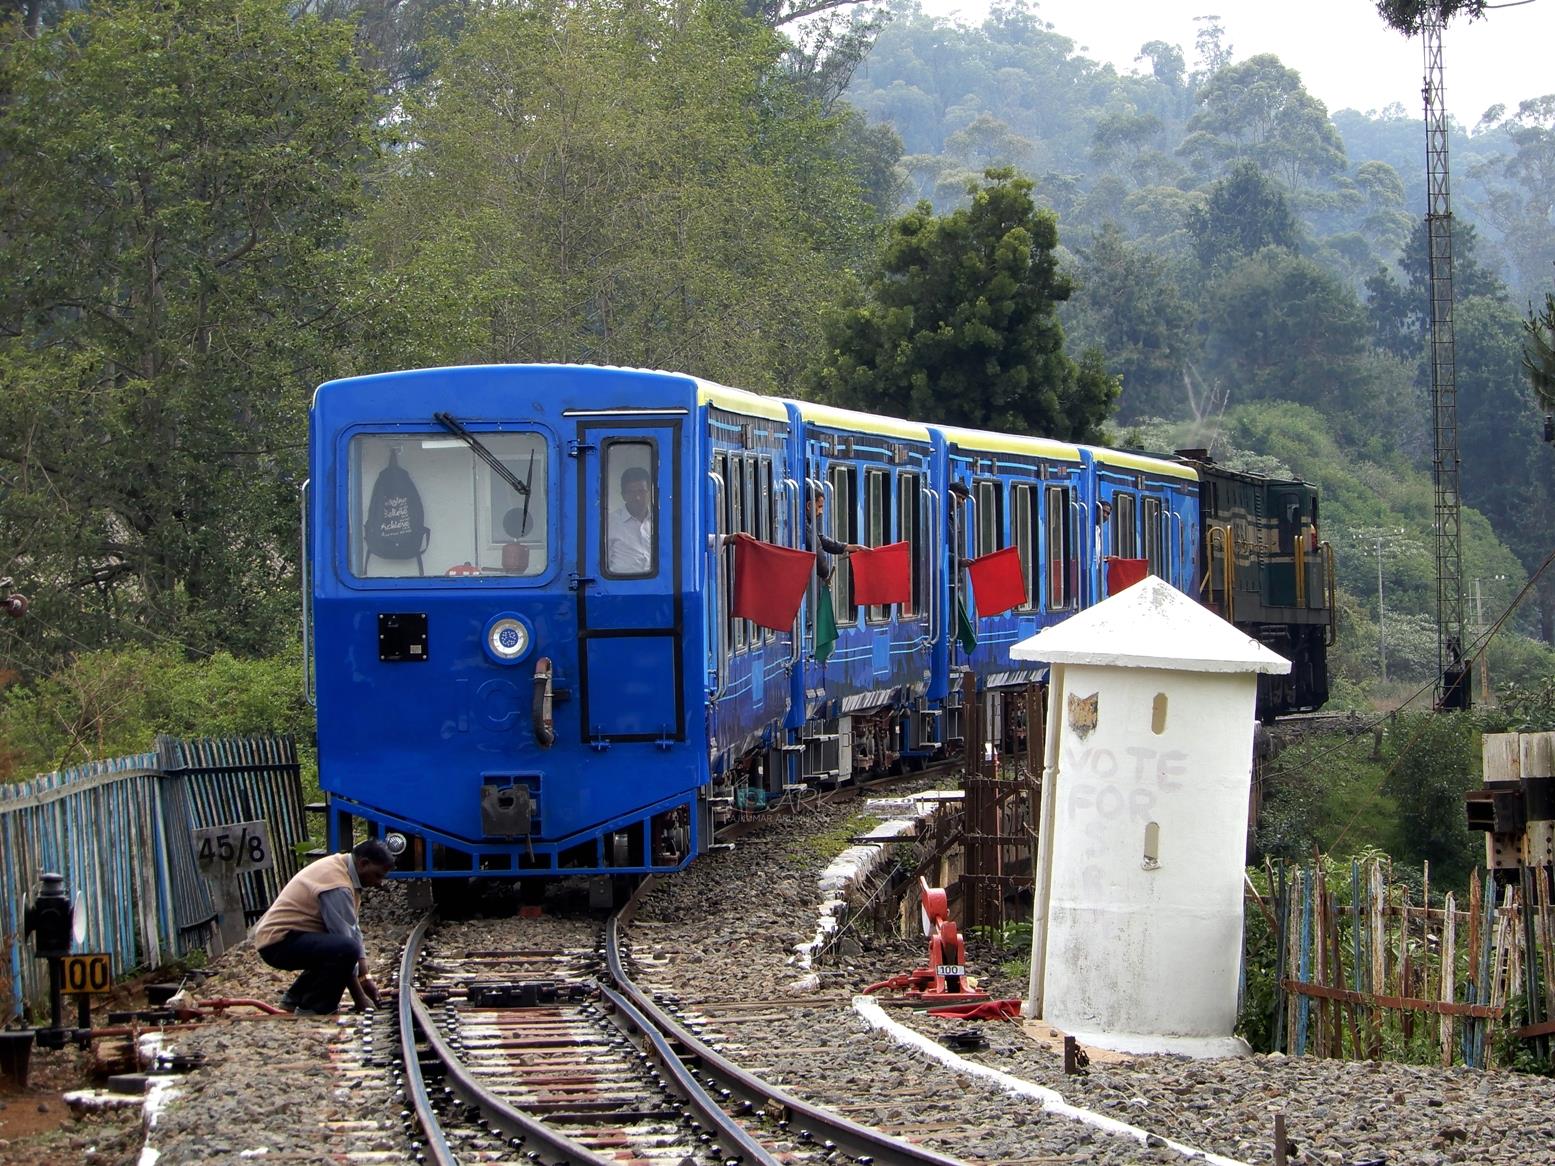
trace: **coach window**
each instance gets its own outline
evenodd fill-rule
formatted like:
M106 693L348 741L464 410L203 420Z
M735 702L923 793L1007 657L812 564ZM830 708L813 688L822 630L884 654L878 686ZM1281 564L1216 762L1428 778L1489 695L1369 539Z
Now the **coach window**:
M1137 499L1134 494L1118 490L1113 497L1111 524L1111 555L1123 558L1139 558L1137 507Z
M888 472L881 469L870 469L865 474L865 508L866 536L863 542L870 547L880 547L892 543L890 482ZM889 618L889 605L876 604L868 607L867 618L875 622Z
M741 455L730 455L728 461L728 477L726 491L726 529L732 533L749 532L745 491L746 487L745 460ZM747 639L748 621L733 616L731 599L729 621L729 639L734 651L744 649ZM733 596L735 555L727 555L729 575L729 595Z
M714 453L713 470L723 487L714 498L718 511L715 521L721 537L737 530L733 523L733 495L737 488L738 465L732 465L727 454L721 450ZM735 622L727 613L732 606L735 574L735 555L732 550L726 550L721 555L724 595L723 608L725 628L724 650L726 654L733 651L733 629Z
M508 472L500 476L462 440L447 432L358 435L349 445L350 533L350 571L358 578L468 577L482 575L539 575L548 566L548 454L545 439L534 432L475 432L476 441Z
M923 593L924 579L923 564L919 561L925 542L923 527L923 502L921 477L915 473L901 473L897 480L897 491L900 538L909 543L909 558L911 577L911 600L901 607L902 616L911 616L926 610Z
M980 481L976 484L977 512L977 537L976 556L982 556L999 550L1001 546L1002 520L1002 495L1001 484L996 481Z
M1069 487L1047 486L1044 490L1044 534L1042 559L1046 566L1047 585L1045 589L1048 611L1062 611L1072 608L1077 570L1072 537L1071 510L1071 491Z
M773 506L772 464L769 456L751 459L754 474L755 486L752 494L755 516L753 535L760 540L771 544L776 542ZM778 634L773 630L753 623L749 629L753 639L759 636L763 641L772 642Z
M1034 610L1040 601L1041 589L1037 549L1040 536L1034 486L1016 483L1012 488L1012 525L1015 545L1019 556L1027 598L1018 610L1027 611Z
M854 544L858 542L854 468L845 466L833 466L830 471L832 498L822 521L822 527L836 540L845 544ZM834 561L831 580L835 620L838 625L852 624L857 620L852 599L851 575L841 562Z
M1166 548L1167 542L1164 529L1162 504L1160 499L1147 497L1141 500L1141 520L1143 543L1143 557L1148 560L1149 572L1161 578L1167 578L1167 559Z

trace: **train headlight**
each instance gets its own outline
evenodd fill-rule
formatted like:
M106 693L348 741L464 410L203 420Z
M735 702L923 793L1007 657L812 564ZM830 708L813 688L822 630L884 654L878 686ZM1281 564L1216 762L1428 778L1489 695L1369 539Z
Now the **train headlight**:
M517 615L510 613L500 613L487 622L483 637L483 648L490 659L499 664L516 664L525 658L531 648L533 639L529 626Z

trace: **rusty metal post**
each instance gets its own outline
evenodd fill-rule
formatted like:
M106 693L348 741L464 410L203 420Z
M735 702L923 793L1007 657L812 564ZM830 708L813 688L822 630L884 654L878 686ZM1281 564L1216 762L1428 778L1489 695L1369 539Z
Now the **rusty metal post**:
M962 915L966 928L994 925L999 921L989 899L991 876L995 875L998 862L997 851L989 842L997 833L994 798L984 758L987 729L984 702L977 690L975 674L967 672L962 680L962 706L966 745L963 822L966 841L966 868L963 876Z

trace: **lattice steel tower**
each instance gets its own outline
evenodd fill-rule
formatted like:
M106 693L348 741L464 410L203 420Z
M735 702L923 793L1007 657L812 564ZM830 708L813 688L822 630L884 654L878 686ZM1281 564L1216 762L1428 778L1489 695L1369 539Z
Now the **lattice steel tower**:
M1460 467L1455 372L1452 264L1452 233L1448 157L1448 116L1443 95L1442 32L1445 22L1440 2L1426 5L1422 20L1425 72L1423 91L1427 137L1427 231L1429 243L1430 343L1437 561L1438 663L1436 698L1437 707L1467 707L1470 691L1467 662L1463 658L1464 605L1462 577Z

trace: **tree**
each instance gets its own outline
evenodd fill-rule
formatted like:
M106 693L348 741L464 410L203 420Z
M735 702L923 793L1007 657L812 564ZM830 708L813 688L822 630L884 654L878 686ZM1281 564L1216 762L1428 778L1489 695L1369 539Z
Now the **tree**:
M1077 364L1066 353L1055 306L1069 297L1072 285L1056 268L1057 224L1055 216L1034 207L1031 182L1006 169L990 169L982 183L969 184L970 205L938 217L926 201L893 224L878 275L871 281L867 303L838 314L828 330L827 354L812 378L818 390L838 403L892 415L1074 440L1094 440L1118 393L1117 381L1105 373L1099 354L1090 353Z
M1223 379L1233 386L1235 401L1280 399L1299 402L1335 413L1366 404L1363 371L1368 355L1366 315L1353 292L1314 262L1271 246L1253 254L1225 272L1206 290L1204 312L1208 327L1207 349Z
M1401 279L1384 267L1366 281L1368 307L1376 345L1403 359L1420 359L1429 325L1430 288L1428 227L1422 219L1415 226L1397 260ZM1453 300L1455 307L1474 297L1505 299L1506 291L1498 277L1477 259L1478 237L1473 224L1464 223L1453 226Z
M1327 182L1345 168L1344 146L1322 103L1306 92L1296 71L1285 66L1273 54L1260 54L1240 63L1221 67L1208 79L1198 93L1200 109L1187 124L1188 135L1178 150L1208 172L1246 159L1264 170L1278 175L1291 191Z
M1406 853L1394 857L1413 862L1430 861L1434 879L1446 886L1464 887L1481 851L1480 836L1467 830L1462 811L1464 795L1480 783L1479 728L1468 713L1446 714L1416 713L1398 716L1386 735L1384 754L1389 764L1381 789L1397 803L1399 831Z
M519 7L498 5L476 15L462 39L445 49L428 91L406 100L401 129L413 147L400 152L367 228L381 263L403 285L401 349L421 361L580 361L679 369L761 390L790 385L818 348L822 309L852 289L849 270L874 250L878 220L865 200L860 179L884 180L891 143L871 139L849 118L825 118L782 71L782 38L715 0L670 9L556 1Z
M1213 185L1206 202L1190 209L1187 222L1200 263L1207 270L1223 269L1266 247L1275 247L1295 253L1299 243L1300 228L1282 192L1253 162L1245 161L1237 164L1228 176Z
M1100 348L1106 355L1108 369L1120 377L1122 390L1117 416L1124 424L1147 417L1180 418L1186 411L1184 380L1189 365L1198 355L1195 307L1183 296L1179 280L1163 260L1126 241L1116 226L1107 225L1088 245L1076 251L1079 261L1075 274L1078 287L1064 313L1067 334L1083 346Z
M1555 295L1546 292L1544 308L1536 312L1531 306L1523 326L1525 341L1522 364L1538 403L1548 412L1555 411Z
M1506 301L1476 296L1456 309L1457 377L1463 500L1483 514L1529 573L1537 570L1550 549L1550 531L1555 519L1555 450L1542 441L1537 398L1522 374L1526 367L1522 345L1526 326ZM1546 571L1535 586L1540 632L1545 642L1555 642L1555 576Z
M1495 126L1511 145L1511 153L1498 153L1473 166L1474 175L1485 182L1485 193L1478 206L1490 223L1502 233L1504 247L1511 259L1518 289L1528 295L1545 284L1555 257L1555 242L1551 238L1550 224L1555 218L1555 94L1521 102L1516 113L1507 119L1492 116L1500 109L1492 110L1480 127L1482 133Z
M1411 36L1419 34L1428 11L1434 8L1439 11L1444 23L1460 13L1470 20L1481 18L1488 5L1487 0L1377 0L1376 7L1379 14L1390 27Z
M265 650L289 638L296 611L290 583L306 408L312 385L342 369L366 302L356 253L344 246L344 230L361 206L359 174L376 149L379 109L369 77L354 64L349 29L291 17L280 0L212 0L173 6L154 0L108 0L39 34L0 45L0 155L7 177L0 190L0 431L0 569L32 593L40 640L27 641L28 667L42 668L72 644L170 637L194 649Z

